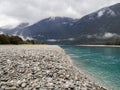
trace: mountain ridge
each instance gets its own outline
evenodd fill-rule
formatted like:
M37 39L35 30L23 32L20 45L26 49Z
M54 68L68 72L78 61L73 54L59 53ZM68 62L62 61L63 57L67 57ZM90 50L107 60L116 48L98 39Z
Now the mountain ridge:
M120 3L107 7L105 7L97 11L87 15L79 19L75 19L67 17L49 17L37 22L37 23L31 25L25 24L25 27L20 26L22 27L17 27L11 30L0 30L1 33L3 33L11 35L17 35L22 37L23 38L29 38L39 41L55 44L74 44L87 43L100 41L108 41L112 39L120 38L120 24L119 26L120 20ZM20 24L22 25L24 26L24 24Z

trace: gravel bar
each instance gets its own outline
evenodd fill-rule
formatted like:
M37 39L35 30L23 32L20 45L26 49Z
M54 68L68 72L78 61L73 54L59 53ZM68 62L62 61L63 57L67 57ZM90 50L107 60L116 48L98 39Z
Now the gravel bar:
M96 84L90 80L75 67L71 61L68 55L67 56L65 52L63 49L56 45L8 45L1 45L0 48L0 90L108 90Z

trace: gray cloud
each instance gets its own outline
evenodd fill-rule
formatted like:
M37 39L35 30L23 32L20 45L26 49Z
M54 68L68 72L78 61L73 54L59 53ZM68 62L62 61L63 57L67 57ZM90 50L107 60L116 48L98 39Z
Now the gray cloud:
M0 0L0 26L9 25L16 25L20 23L21 22L28 22L33 23L38 21L44 18L46 18L52 16L64 16L76 18L80 18L85 15L95 11L103 7L108 6L113 4L118 3L120 2L120 0Z
M120 36L120 35L116 33L106 32L103 34L102 33L100 34L87 35L88 40L89 39L91 38L102 39L107 39L115 37L113 38L119 38Z

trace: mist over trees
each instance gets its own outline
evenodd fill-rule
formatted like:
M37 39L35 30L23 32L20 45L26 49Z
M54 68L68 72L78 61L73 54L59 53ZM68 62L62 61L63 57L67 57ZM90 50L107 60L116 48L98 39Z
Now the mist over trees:
M35 41L33 40L25 40L27 41L21 40L23 39L18 36L10 36L3 34L1 34L0 37L0 44L35 44Z

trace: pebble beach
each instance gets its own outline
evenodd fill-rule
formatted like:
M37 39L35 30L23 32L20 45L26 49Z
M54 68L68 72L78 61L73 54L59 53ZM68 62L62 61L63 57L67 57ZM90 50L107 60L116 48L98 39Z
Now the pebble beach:
M87 77L73 64L71 59L70 58L65 52L62 48L56 45L1 45L0 48L0 90L108 90L103 87L99 85L98 85Z

